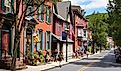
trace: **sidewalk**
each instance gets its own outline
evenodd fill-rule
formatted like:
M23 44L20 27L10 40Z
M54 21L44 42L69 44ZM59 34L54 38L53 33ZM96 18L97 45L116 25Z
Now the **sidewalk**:
M17 70L18 71L46 71L46 70L54 68L59 66L59 62L50 62L45 65L31 66L27 65L28 68L27 69ZM65 60L61 62L61 65L65 65L71 62L77 61L87 57L86 54L85 56L80 58L81 59L77 58L79 59L69 59L67 63ZM92 55L89 55L88 57L101 53L99 52ZM11 71L9 70L8 70L0 69L0 71Z

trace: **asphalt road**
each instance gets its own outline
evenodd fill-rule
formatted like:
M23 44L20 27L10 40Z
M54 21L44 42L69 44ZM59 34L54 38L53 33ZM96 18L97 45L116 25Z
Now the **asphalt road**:
M107 51L104 51L98 54L96 54L88 58L85 58L81 60L74 62L68 64L61 67L62 68L58 67L54 68L47 71L121 71L121 64L119 64L115 63L115 58L113 52L114 51L105 50Z

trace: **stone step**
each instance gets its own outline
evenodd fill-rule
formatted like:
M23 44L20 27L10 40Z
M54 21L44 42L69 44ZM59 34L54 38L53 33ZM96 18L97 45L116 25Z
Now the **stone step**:
M28 68L26 66L26 64L22 64L24 65L16 66L16 68L17 70L24 69Z

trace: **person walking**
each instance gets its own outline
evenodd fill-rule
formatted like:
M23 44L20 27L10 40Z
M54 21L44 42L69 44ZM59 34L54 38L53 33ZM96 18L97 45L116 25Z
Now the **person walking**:
M86 52L87 57L88 59L89 52L88 48Z
M61 69L61 62L63 58L63 53L61 51L58 55L59 66Z

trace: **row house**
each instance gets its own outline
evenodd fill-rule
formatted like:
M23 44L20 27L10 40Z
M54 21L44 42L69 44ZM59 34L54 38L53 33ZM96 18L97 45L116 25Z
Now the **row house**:
M82 10L80 6L72 6L73 18L74 22L73 20L74 24L74 44L75 50L79 50L83 48L84 46L85 50L87 48L88 38L87 29L88 21L84 18L83 14L84 14L83 8Z
M56 5L53 4L51 0L45 0L45 3L39 6L38 10L34 12L34 14L30 16L25 17L23 26L22 31L20 34L20 42L17 49L17 62L19 66L19 61L21 64L24 58L25 60L25 56L30 52L33 54L36 51L42 50L44 53L46 49L47 50L51 53L53 54L53 52L57 49L59 53L60 51L63 52L64 58L65 60L66 56L66 46L67 48L67 57L70 58L72 57L73 52L74 52L81 47L82 47L86 46L87 42L87 28L88 22L83 16L81 11L82 11L80 7L77 7L71 6L71 1L65 1L57 0L60 1L56 3ZM14 41L15 33L15 27L13 24L13 18L14 18L11 5L10 3L5 1L9 1L9 0L0 0L0 67L4 66L2 62L4 56L7 56L10 60L7 60L12 62L11 59L13 54ZM31 5L29 5L27 10L26 15L30 13L35 10L36 7ZM16 6L14 0L10 0L10 1L14 6ZM22 9L23 9L21 5L19 9L21 9L18 17L20 17ZM36 39L35 37L37 37L37 42L35 41Z
M64 1L62 2L57 2L57 4L56 9L55 7L53 14L54 12L53 21L53 35L52 40L53 38L52 43L53 43L52 46L52 50L53 50L57 49L58 51L59 53L59 51L63 52L64 58L65 60L66 56L66 46L67 48L67 54L68 52L67 57L70 58L71 58L73 51L73 45L72 34L71 33L73 32L72 28L72 24L71 9L71 2L69 1ZM67 36L67 40L66 38Z
M26 26L24 30L24 43L23 41L24 45L24 53L27 54L27 52L32 52L41 50L43 51L48 50L50 53L51 49L51 40L52 26L53 20L52 22L53 18L53 3L47 0L46 0L44 4L40 5L40 6L37 11L36 11L34 16L30 16L26 17L26 20L31 20L37 23L33 24L33 26L30 26L32 25L28 23L30 22L26 22ZM30 6L30 8L28 8L28 13L32 11L33 9L34 11L34 7ZM39 40L38 41L36 45L36 42L33 40L35 40L34 37L37 36Z
M14 12L17 10L13 8L15 8L16 4L15 5L15 0L0 0L0 68L10 69L12 61L13 51L14 47L15 31L14 18L15 16L14 17ZM20 42L17 49L17 55L16 64L16 68L21 68L25 67L25 64L23 63L23 59L20 58L23 58L24 54L23 56L23 46L21 44L21 42ZM21 36L22 36L22 32L20 36L20 40L21 41L23 41L23 38ZM23 13L19 12L18 11L19 15L18 17L21 17L19 16ZM20 9L21 12L22 7L18 8ZM14 7L12 7L13 5Z

